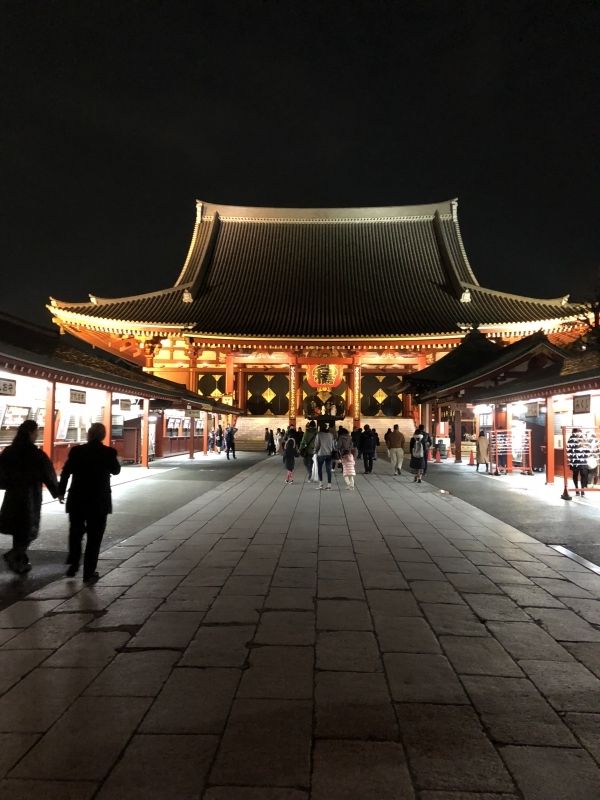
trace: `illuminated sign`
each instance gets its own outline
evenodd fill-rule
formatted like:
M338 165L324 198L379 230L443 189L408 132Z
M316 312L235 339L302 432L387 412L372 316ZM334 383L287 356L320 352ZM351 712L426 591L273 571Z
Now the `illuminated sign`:
M334 364L319 364L306 371L306 377L308 384L313 388L318 390L335 388L340 385L343 375L340 367Z

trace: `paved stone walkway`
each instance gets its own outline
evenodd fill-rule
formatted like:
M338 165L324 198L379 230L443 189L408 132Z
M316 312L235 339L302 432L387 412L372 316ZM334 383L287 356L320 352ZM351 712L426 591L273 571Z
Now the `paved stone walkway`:
M1 799L98 800L342 800L515 800L594 800L600 793L600 577L481 510L423 484L382 474L358 476L356 492L346 492L340 477L334 491L321 493L297 471L298 482L286 487L280 458L260 463L103 553L103 577L95 588L83 588L79 580L59 579L0 613L0 773Z

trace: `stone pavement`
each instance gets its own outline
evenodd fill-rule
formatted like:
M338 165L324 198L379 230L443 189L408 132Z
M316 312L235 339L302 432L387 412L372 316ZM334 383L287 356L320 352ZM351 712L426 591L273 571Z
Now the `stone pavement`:
M347 492L339 476L334 491L321 493L297 470L298 482L286 487L281 459L266 460L239 474L103 553L103 577L94 588L83 588L79 580L60 579L0 612L0 775L1 800L44 797L48 800L163 800L401 800L594 800L600 791L600 576L473 506L424 484L382 474L357 477L357 491Z

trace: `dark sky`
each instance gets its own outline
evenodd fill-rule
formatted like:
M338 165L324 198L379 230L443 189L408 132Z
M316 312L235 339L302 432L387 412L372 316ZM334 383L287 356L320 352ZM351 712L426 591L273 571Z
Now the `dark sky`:
M0 89L2 186L0 308L39 321L50 320L43 306L50 294L64 300L85 300L88 292L117 297L173 285L188 249L195 213L195 198L230 204L306 206L357 206L432 202L458 196L461 225L468 254L481 283L498 289L537 296L582 295L592 287L600 261L599 76L600 2L423 1L399 2L212 0L206 3L150 0L3 0L0 6L2 73Z

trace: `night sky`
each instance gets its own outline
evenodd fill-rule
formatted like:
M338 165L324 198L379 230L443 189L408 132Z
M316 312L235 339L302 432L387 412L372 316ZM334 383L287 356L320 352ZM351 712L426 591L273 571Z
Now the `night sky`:
M481 284L516 293L553 297L570 292L576 300L592 290L600 263L599 72L600 2L586 2L457 2L309 1L214 0L199 2L144 0L3 0L0 6L2 52L0 158L2 162L1 267L0 309L40 322L51 321L44 306L49 294L64 300L86 300L89 292L102 296L120 296L167 287L175 282L188 248L195 216L195 199L239 205L296 206L354 206L411 204L459 197L459 215L467 252Z

